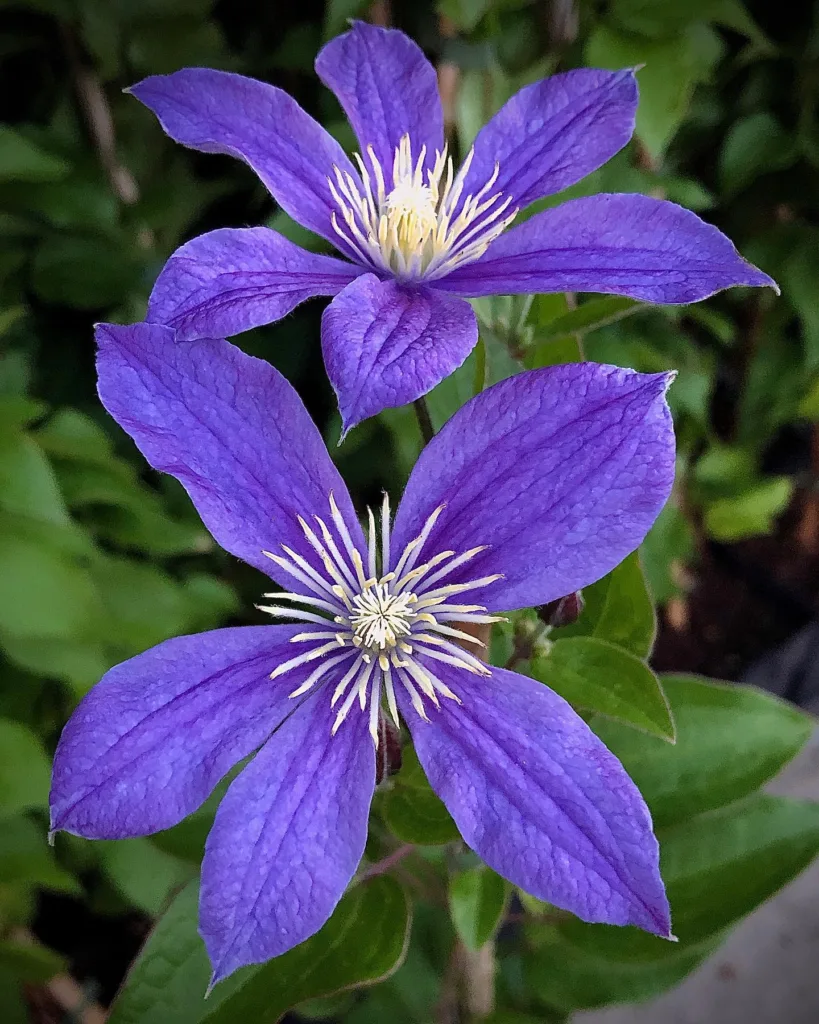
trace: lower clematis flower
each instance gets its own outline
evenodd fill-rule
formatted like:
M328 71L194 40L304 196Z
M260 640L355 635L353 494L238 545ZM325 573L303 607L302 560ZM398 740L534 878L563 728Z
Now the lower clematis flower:
M628 142L634 130L638 95L633 70L576 69L524 87L482 128L457 172L447 151L436 72L417 45L403 33L354 21L350 31L330 41L317 56L316 73L336 95L357 136L361 151L352 163L338 143L283 90L228 72L197 68L147 78L129 90L156 115L170 137L197 150L240 157L256 172L277 202L300 225L330 241L345 259L308 252L268 228L219 229L190 240L174 253L156 282L146 319L176 328L180 339L224 338L279 319L310 296L336 296L323 316L322 345L328 375L337 393L344 431L387 407L404 405L426 393L463 362L479 338L476 320L466 297L567 291L613 292L654 303L691 303L732 285L775 286L769 277L745 261L722 232L675 204L636 194L605 194L575 199L512 226L517 214L539 199L562 191L604 164Z
M405 724L430 783L449 809L466 843L493 869L528 892L590 921L638 927L668 937L669 915L648 809L623 767L565 701L539 682L478 660L461 624L493 622L501 611L544 604L598 580L640 544L670 492L674 470L674 439L665 393L670 378L586 363L521 373L490 388L463 407L423 450L393 519L387 497L361 528L346 488L297 394L275 369L220 340L178 344L167 327L99 326L99 396L153 466L180 479L214 537L225 549L279 581L261 608L285 623L224 629L172 639L110 670L81 703L64 730L56 753L51 798L52 828L99 840L140 836L171 827L200 806L231 767L255 753L231 784L218 809L202 865L200 924L217 982L240 966L277 956L317 931L331 914L362 859L375 780L380 716Z

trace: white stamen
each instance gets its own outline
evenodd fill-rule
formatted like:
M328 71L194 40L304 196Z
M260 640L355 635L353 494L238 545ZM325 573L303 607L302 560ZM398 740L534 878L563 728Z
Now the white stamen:
M324 660L321 665L310 674L299 687L288 695L291 698L297 697L306 692L334 666L339 663L350 657L355 657L351 651L345 651L341 654Z
M446 147L437 154L424 182L425 147L413 158L409 135L404 135L394 153L389 183L371 145L366 152L369 168L361 155L355 154L359 178L334 166L334 179L328 178L328 187L341 216L331 215L334 230L349 249L362 261L380 270L388 271L403 280L437 279L483 255L491 244L514 220L518 209L509 210L513 199L493 190L500 173L498 164L489 179L476 193L461 197L475 153L471 149L456 176Z
M332 683L331 708L339 706L331 731L334 736L358 703L377 746L383 705L398 725L398 698L395 685L400 684L418 716L428 721L428 707L440 708L442 697L460 704L462 700L431 670L430 663L437 662L465 672L487 677L491 669L460 644L486 645L452 623L460 621L490 623L500 619L487 614L483 605L448 603L451 596L487 586L500 577L494 575L451 585L446 582L452 573L486 549L478 546L460 554L453 551L425 551L444 506L439 506L429 515L418 534L392 559L389 498L384 494L379 536L374 515L368 510L368 535L365 553L358 545L334 497L329 495L329 519L313 516L318 532L301 515L297 518L313 556L312 562L287 546L282 548L287 557L266 552L273 561L303 586L304 595L278 590L265 595L277 603L257 606L277 619L292 619L309 627L291 636L290 643L309 645L307 650L275 667L271 679L296 670L301 680L289 696L294 698ZM400 154L396 165L420 180L422 162L409 165L409 151ZM340 195L350 183L340 179ZM372 203L376 198L369 184Z

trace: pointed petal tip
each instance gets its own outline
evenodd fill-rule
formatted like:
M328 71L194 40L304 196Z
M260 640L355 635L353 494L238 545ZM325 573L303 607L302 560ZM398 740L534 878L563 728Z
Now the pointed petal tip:
M781 289L777 282L773 278L754 267L760 279L758 283L758 287L770 287L774 292L777 297L781 296Z
M638 899L634 902L640 913L635 915L633 922L638 927L666 941L675 942L679 941L671 929L671 911L663 888L659 894L659 899L648 900Z
M658 375L662 383L662 392L664 396L675 381L679 373L678 369L673 369Z

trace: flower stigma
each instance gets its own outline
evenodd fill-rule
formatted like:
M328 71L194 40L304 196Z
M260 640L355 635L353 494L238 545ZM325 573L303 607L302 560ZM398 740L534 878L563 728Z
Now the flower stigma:
M339 707L331 730L334 736L356 703L369 715L369 732L378 746L378 717L383 698L395 723L399 725L395 688L401 687L422 719L429 721L425 700L438 708L441 697L462 703L432 667L437 661L483 677L492 674L488 666L456 642L485 646L451 622L494 623L502 617L489 615L483 605L452 603L460 594L487 586L502 577L496 574L465 582L446 583L448 576L487 548L478 546L460 554L450 550L420 557L444 505L439 506L427 519L419 534L394 559L390 544L390 510L388 496L384 496L379 531L373 513L368 508L369 532L366 556L358 550L331 493L329 523L316 515L314 528L302 517L297 518L306 539L322 564L323 572L289 546L282 545L283 555L265 551L265 555L302 585L303 594L283 591L263 595L282 603L257 606L272 617L303 622L309 627L291 638L291 644L310 644L306 650L280 664L271 674L272 679L314 661L318 664L289 696L293 699L326 682L329 676L340 677L331 696L331 707Z
M368 167L360 155L355 154L360 173L360 180L334 166L335 180L328 178L329 187L341 215L333 212L332 221L335 231L353 253L365 263L405 281L441 278L459 266L475 261L484 254L489 246L514 220L518 209L509 210L513 199L492 191L499 174L499 165L479 192L462 197L464 184L475 153L472 149L456 175L446 145L424 177L425 145L414 160L409 136L404 134L395 152L390 183L372 148L367 147Z

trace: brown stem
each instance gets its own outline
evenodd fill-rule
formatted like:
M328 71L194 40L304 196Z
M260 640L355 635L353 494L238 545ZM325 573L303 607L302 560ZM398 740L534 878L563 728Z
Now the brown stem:
M391 3L387 0L374 0L369 9L369 18L372 23L381 27L389 27L391 20Z
M385 874L415 849L414 844L403 844L389 854L366 869L361 875L359 880L362 881Z
M464 947L462 956L463 994L465 1010L469 1021L480 1021L491 1015L494 1009L495 997L495 972L496 968L495 945L493 941L489 941L478 950L474 951Z
M80 105L101 164L109 181L112 190L120 202L126 205L134 205L139 199L139 189L134 176L118 159L114 122L110 107L100 80L92 70L83 64L75 37L68 28L63 28L63 36L73 81Z
M438 87L441 99L444 121L444 127L446 138L451 142L455 134L456 124L456 104L461 78L460 66L450 61L440 60L437 66ZM457 36L457 27L453 21L445 15L441 14L438 21L439 33L443 41Z

